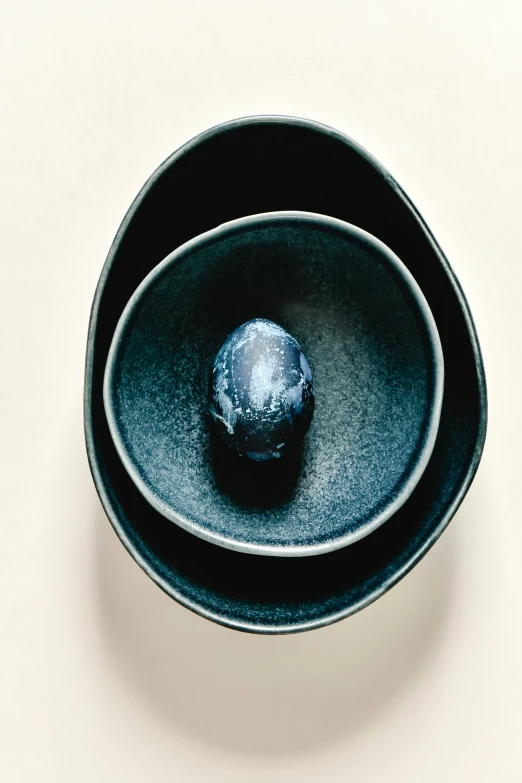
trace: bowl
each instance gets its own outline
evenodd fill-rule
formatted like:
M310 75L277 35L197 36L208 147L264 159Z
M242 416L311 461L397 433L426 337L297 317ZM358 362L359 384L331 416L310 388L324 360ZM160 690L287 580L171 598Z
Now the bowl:
M151 506L171 521L212 543L251 554L286 556L316 555L346 546L374 531L403 505L418 482L431 456L439 424L443 387L443 358L437 327L424 297L412 275L392 251L366 231L332 217L296 212L278 212L238 219L198 236L178 248L150 272L132 296L118 321L105 370L104 399L107 418L117 451L134 483ZM214 436L208 409L208 380L214 358L227 336L239 325L260 316L281 325L297 339L309 361L314 379L315 413L301 449L276 464L261 465L234 454Z
M343 133L308 120L284 117L255 117L236 120L208 130L172 154L150 177L129 209L111 247L94 297L87 343L84 406L87 453L96 488L112 526L131 556L168 595L202 616L238 630L262 633L288 633L313 629L347 617L383 595L415 566L444 531L466 494L479 464L486 436L487 400L483 363L471 313L460 284L424 220L389 172L361 147ZM118 320L133 292L154 266L185 241L229 220L257 212L294 209L331 215L370 231L398 255L417 281L431 309L440 337L445 363L444 393L439 428L431 459L414 492L398 512L372 534L347 547L313 558L267 558L217 547L173 524L151 507L130 478L116 450L108 426L103 403L103 379L109 349Z

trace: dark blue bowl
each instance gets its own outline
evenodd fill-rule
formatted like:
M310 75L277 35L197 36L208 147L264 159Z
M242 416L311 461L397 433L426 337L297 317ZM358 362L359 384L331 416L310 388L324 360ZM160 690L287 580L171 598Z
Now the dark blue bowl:
M150 178L131 207L113 243L95 295L88 338L85 390L85 423L87 450L96 487L110 520L126 548L157 584L176 600L204 616L237 629L269 633L300 631L324 625L355 613L387 591L418 562L447 526L467 491L478 467L485 439L487 412L485 379L478 342L468 305L452 270L421 217L389 173L367 153L343 134L309 121L275 116L238 120L207 131L173 154ZM285 209L301 210L334 216L367 230L394 251L417 280L435 319L443 350L445 370L444 396L436 444L427 468L409 499L392 518L366 538L334 552L308 558L269 558L227 550L189 534L153 509L136 487L121 462L110 435L103 403L103 381L108 352L117 323L133 292L155 265L187 240L222 223L242 216Z
M434 320L422 292L402 262L381 242L362 230L335 218L300 212L278 212L238 219L188 241L155 267L133 294L118 323L107 361L104 392L105 408L116 449L138 489L157 511L202 539L246 553L282 556L318 555L350 544L373 532L405 503L425 470L435 444L442 402L444 360ZM276 464L255 464L232 453L213 437L208 410L208 380L213 360L224 339L234 328L259 315L282 325L297 338L310 362L315 380L315 413L301 449Z

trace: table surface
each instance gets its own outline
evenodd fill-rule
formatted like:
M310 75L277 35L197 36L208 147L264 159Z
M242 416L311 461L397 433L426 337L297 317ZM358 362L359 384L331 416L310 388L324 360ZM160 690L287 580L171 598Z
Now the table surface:
M0 88L2 185L0 196L2 443L2 539L0 565L0 779L7 783L221 781L334 781L426 783L519 783L522 779L522 536L520 486L522 424L520 398L522 276L520 218L522 203L522 5L515 0L493 4L475 0L331 2L236 1L179 3L156 0L24 3L2 3ZM326 629L289 637L253 637L218 627L175 604L144 575L116 539L98 501L85 456L82 425L83 362L90 305L102 264L123 214L147 177L170 152L202 129L231 118L260 112L307 116L339 128L369 149L395 176L420 209L449 258L468 296L485 356L491 420L485 452L476 480L450 527L418 567L384 598L354 617Z

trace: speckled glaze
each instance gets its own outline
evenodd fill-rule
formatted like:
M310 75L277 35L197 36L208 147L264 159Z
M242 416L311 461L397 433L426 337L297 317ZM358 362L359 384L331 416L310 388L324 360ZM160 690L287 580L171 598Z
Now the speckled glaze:
M187 607L209 619L240 630L263 633L286 633L307 630L334 622L360 610L392 587L418 562L447 526L467 491L478 467L485 439L487 415L486 387L480 351L469 308L454 274L428 228L396 181L375 159L345 135L311 121L281 117L251 117L208 130L173 154L149 179L128 212L110 250L93 302L87 349L85 388L85 427L88 456L97 490L113 527L130 554L163 590ZM332 215L364 228L387 244L405 263L425 295L438 327L445 361L445 388L439 429L431 460L410 498L396 514L371 535L343 549L311 558L266 558L217 547L174 525L150 507L129 477L112 442L103 406L103 379L109 347L120 315L135 289L155 265L190 238L241 215L291 208Z
M267 319L254 318L237 327L226 339L214 360L209 385L209 411L214 423L214 431L236 454L258 462L286 458L300 446L312 419L314 407L312 374L307 360L295 338L277 324Z
M116 448L135 483L150 504L169 519L206 540L241 551L276 556L318 555L351 543L374 531L405 503L425 469L435 442L442 402L443 360L437 329L423 295L404 265L389 249L365 231L328 216L283 212L238 219L195 238L176 250L147 276L130 300L116 328L106 368L105 407ZM280 324L298 339L312 365L315 382L315 414L301 451L283 465L252 465L220 448L211 437L207 409L207 377L214 355L231 327L258 313Z

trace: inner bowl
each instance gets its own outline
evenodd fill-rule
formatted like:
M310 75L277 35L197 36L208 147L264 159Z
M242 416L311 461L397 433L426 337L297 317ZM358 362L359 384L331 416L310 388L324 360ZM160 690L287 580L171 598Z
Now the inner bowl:
M437 330L425 298L408 270L389 248L365 231L335 218L298 212L264 214L232 221L193 239L172 253L147 276L126 305L114 335L105 372L104 401L111 433L123 463L144 498L164 516L198 536L231 549L266 555L311 555L337 549L367 535L391 516L409 497L428 463L435 442L442 403L443 357ZM309 361L314 378L315 414L300 451L274 464L257 464L238 456L213 436L207 397L209 370L224 339L240 324L258 316L277 322L297 339Z

